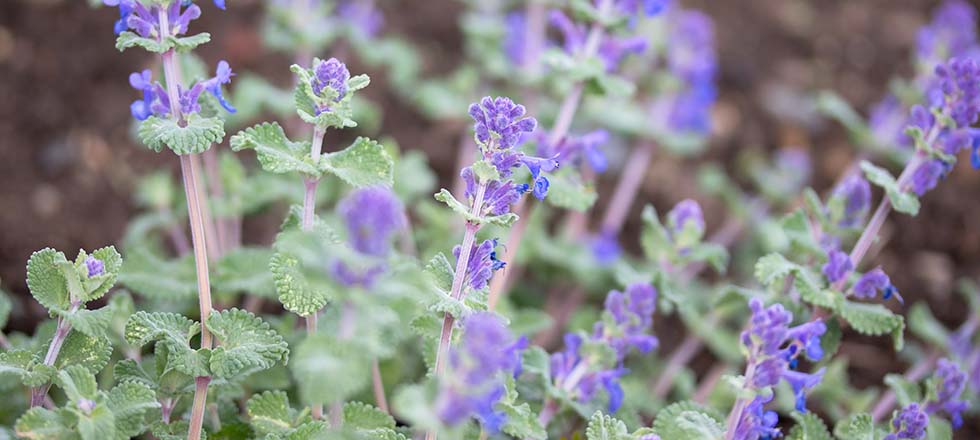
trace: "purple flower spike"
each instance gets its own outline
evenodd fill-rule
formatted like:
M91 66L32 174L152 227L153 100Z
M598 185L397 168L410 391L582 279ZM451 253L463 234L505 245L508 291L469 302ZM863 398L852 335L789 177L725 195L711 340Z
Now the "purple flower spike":
M474 290L479 290L485 288L488 284L493 272L501 269L507 264L497 259L495 249L497 245L497 239L490 239L473 248L470 255L467 266L465 279L467 284ZM453 254L457 260L460 258L460 246L456 246L453 250Z
M853 264L847 254L835 248L831 250L827 253L828 261L822 268L822 272L830 283L835 283L845 278L853 269Z
M348 0L338 6L338 15L342 18L364 37L369 38L376 36L384 25L385 21L382 13L372 3L359 0Z
M939 82L939 86L946 99L946 104L951 116L959 128L966 128L976 122L980 111L980 67L974 59L959 59L953 58L947 64L936 66L935 73Z
M884 437L884 440L921 440L925 438L926 432L926 428L929 422L929 417L918 403L911 403L900 411L893 419L891 423L893 428L893 432Z
M921 164L916 168L911 177L911 190L920 197L935 187L941 178L943 178L948 170L948 166L941 160L930 160Z
M622 252L622 249L615 234L610 232L604 232L592 238L590 245L593 256L600 266L609 266L618 259Z
M917 56L929 69L951 57L962 57L975 54L977 49L977 33L976 29L977 15L976 9L964 0L947 0L940 7L929 24L920 29L917 38Z
M104 262L92 256L88 256L85 261L86 266L89 278L102 275L105 273L105 267Z
M717 66L714 44L714 30L711 18L705 14L697 11L682 11L673 19L671 25L672 31L667 50L668 65L672 73L683 79L692 83L696 82L711 81L714 76Z
M616 7L626 14L631 15L636 15L641 14L647 16L654 16L663 12L670 5L670 0L617 0Z
M316 60L313 68L314 76L310 79L310 84L315 95L325 98L332 96L332 102L339 102L345 98L348 90L347 84L350 77L349 71L344 63L333 57L328 60ZM329 105L325 104L320 104L315 110L316 115L331 111ZM325 89L332 89L332 95L324 95Z
M937 381L936 400L928 402L926 406L926 412L930 414L941 411L946 413L950 418L954 429L962 426L963 422L961 413L967 409L968 401L958 399L965 389L967 377L957 364L944 358L939 360L935 377Z
M781 436L779 429L776 425L778 424L778 414L773 411L766 411L764 406L772 400L772 394L767 397L759 395L755 397L746 407L736 425L733 429L735 429L735 439L740 440L751 440L772 439Z
M871 191L869 183L863 177L860 173L853 173L841 182L833 191L833 197L838 197L843 199L844 203L844 209L843 216L840 220L839 225L843 227L857 227L862 224L866 215L870 208L871 196Z
M476 138L481 144L488 145L494 137L500 141L496 149L508 149L514 147L525 133L532 133L538 124L533 117L524 117L526 113L525 107L515 103L507 97L485 97L479 103L472 104L469 108L469 114L475 121Z
M892 148L904 148L911 145L911 139L903 132L909 124L909 115L904 105L895 95L889 94L873 107L869 119L869 126L872 136L876 142L882 146Z
M348 241L353 248L362 254L379 257L387 256L390 251L392 238L396 233L405 228L407 221L402 203L390 189L381 187L371 187L353 191L338 204L338 211L345 224L348 234Z
M700 206L696 201L689 199L685 199L677 204L667 215L668 224L672 233L679 234L687 228L691 228L696 231L703 233L705 229L705 224L702 211Z
M852 291L855 297L865 299L875 298L880 290L883 294L883 299L889 299L894 295L899 302L904 302L896 287L890 283L890 279L880 267L878 267L864 274L852 287Z
M796 397L795 409L800 412L806 412L806 392L816 386L822 379L825 369L823 367L815 373L811 374L788 370L783 373L783 377L791 386Z
M462 338L459 348L450 354L449 369L441 388L437 404L439 417L447 424L455 425L470 417L476 418L487 432L496 433L506 421L506 414L495 409L495 405L504 395L504 376L519 374L521 367L521 351L528 346L526 338L515 339L501 320L495 314L488 312L479 312L465 319Z
M226 8L226 4L225 0L214 0L213 2L215 6L219 8L220 9L225 10Z
M526 62L526 49L527 45L526 38L526 15L520 12L510 12L505 19L505 33L503 41L503 50L512 63L517 66L523 66Z

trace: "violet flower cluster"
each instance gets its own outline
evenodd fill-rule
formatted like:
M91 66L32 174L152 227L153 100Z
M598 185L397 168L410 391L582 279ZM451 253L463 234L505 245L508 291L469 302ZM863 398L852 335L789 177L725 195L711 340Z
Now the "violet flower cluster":
M472 417L477 419L487 432L496 433L506 421L506 414L496 409L495 405L506 393L506 376L516 377L521 372L521 352L529 345L525 337L515 339L507 327L498 316L490 312L480 312L467 317L463 326L463 333L459 347L451 352L448 374L444 376L437 403L439 418L448 425L456 425Z
M131 74L129 78L130 85L135 89L143 93L143 98L135 101L130 106L131 114L139 121L145 120L151 116L166 117L170 114L170 99L164 86L158 81L153 81L151 71L148 69L141 72ZM199 102L202 93L206 91L215 97L223 108L230 113L235 113L236 109L225 99L222 93L221 85L231 83L231 77L235 75L226 61L222 60L218 63L214 77L202 81L198 81L190 88L186 90L178 86L179 107L182 114L196 113L202 111Z
M326 102L317 103L314 110L317 116L323 113L331 111L330 102L338 103L346 97L348 90L347 82L350 78L349 71L344 63L335 58L331 58L328 60L315 60L313 67L313 76L309 82L314 94L323 99Z
M344 223L347 233L347 243L360 256L354 261L336 260L331 264L330 271L336 281L346 286L360 286L369 289L379 276L385 272L387 266L384 260L391 252L393 237L408 225L403 204L390 189L382 187L369 187L353 191L338 204L337 210Z
M968 401L959 399L966 387L967 376L956 363L946 359L939 359L938 367L934 377L936 390L935 394L925 405L926 412L930 414L943 413L948 416L954 428L959 428L963 425L962 412L968 408Z
M663 99L669 100L668 126L675 131L699 133L705 135L710 131L710 110L715 101L717 94L714 79L717 66L714 44L714 33L712 19L702 12L690 10L679 10L672 18L667 50L667 62L670 72L681 81L682 86L676 93Z
M951 58L966 59L980 59L980 43L977 39L976 19L978 10L964 0L947 0L939 8L930 22L918 31L915 56L920 72L915 82L922 94L932 100L943 96L938 82L933 75L936 68ZM869 124L872 136L877 144L890 147L907 148L913 144L913 140L904 131L911 121L907 107L894 94L889 94L872 109Z
M576 333L565 334L565 350L551 355L551 371L556 385L564 389L575 399L584 403L589 402L596 398L600 389L604 390L607 397L607 408L610 413L617 411L625 398L619 379L629 371L623 365L625 357L633 350L647 354L658 346L658 339L651 334L657 296L656 288L648 284L638 283L628 286L625 292L613 290L607 296L602 320L595 324L592 334L586 337ZM615 355L614 360L588 358L582 348L587 344L597 344L609 347ZM609 367L602 367L600 362L609 363Z
M117 35L127 30L134 30L140 37L158 39L162 36L160 13L163 7L155 4L148 8L141 0L102 0L105 5L119 8L120 18L114 25L114 31ZM166 9L166 13L168 26L166 35L177 36L187 33L189 22L200 17L201 13L200 7L188 1L173 0ZM221 9L225 9L225 0L215 0L214 4Z
M900 410L891 423L894 430L883 438L886 440L920 440L926 437L926 429L929 423L929 417L922 407L919 403L911 403Z
M510 211L510 207L519 200L521 195L529 190L539 199L544 199L551 183L543 173L552 171L558 167L556 158L545 158L529 156L515 148L524 140L525 135L532 133L538 125L533 117L526 117L526 108L505 97L485 97L478 103L472 104L469 108L469 115L474 119L475 138L481 150L483 159L494 167L500 179L480 183L472 167L467 167L462 170L461 175L466 185L466 197L470 200L476 199L477 189L480 184L486 185L481 215L503 215ZM512 176L514 169L525 166L531 172L532 184L517 184L508 178Z
M735 439L752 439L776 435L778 432L775 428L777 416L764 410L765 404L772 399L771 394L762 391L778 384L781 380L785 380L792 388L796 398L796 410L806 412L806 393L821 381L824 368L813 374L796 371L801 355L814 362L824 357L819 338L826 332L826 325L819 319L791 327L793 315L780 304L775 304L765 307L761 299L755 298L748 303L752 313L749 329L742 333L741 340L749 352L745 388L761 392L741 412L735 425L728 428L736 431Z

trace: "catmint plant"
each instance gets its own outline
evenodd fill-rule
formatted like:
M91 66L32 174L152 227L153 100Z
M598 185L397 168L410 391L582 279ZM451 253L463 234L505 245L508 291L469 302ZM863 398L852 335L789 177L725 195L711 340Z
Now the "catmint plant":
M393 34L375 0L271 0L261 29L266 45L295 59L292 94L220 61L204 63L188 53L211 38L190 30L207 6L186 0L104 0L118 11L117 49L140 47L160 56L119 88L137 92L125 118L146 147L180 155L183 195L167 172L149 173L135 188L139 209L118 244L69 258L50 247L34 253L27 262L26 286L51 318L30 334L0 333L0 436L94 440L133 438L387 439L518 439L581 438L586 440L949 439L974 416L980 384L980 289L966 281L961 287L970 316L957 328L948 328L904 287L898 261L874 258L873 248L891 211L913 215L965 154L980 166L976 121L980 116L980 78L974 9L963 1L948 0L916 35L915 73L864 118L834 94L820 94L816 106L847 126L858 157L823 194L806 187L816 160L800 148L742 154L733 168L707 164L696 175L699 185L667 205L645 203L634 242L622 233L653 160L679 160L701 152L711 135L719 63L711 17L666 0L467 2L462 21L467 59L447 77L421 78L417 50ZM401 152L396 139L355 137L351 144L332 145L340 136L375 134L380 108L362 99L369 77L351 73L349 66L385 67L395 97L465 134L456 186L432 194L437 179L418 152ZM885 375L880 387L854 383L842 339L888 340L909 370ZM216 153L228 125L252 123L266 109L284 119L244 128L228 140L232 151L255 150L255 170L230 152ZM282 219L274 238L241 233L246 214ZM594 226L588 216L613 170L622 173ZM0 331L24 306L0 291Z

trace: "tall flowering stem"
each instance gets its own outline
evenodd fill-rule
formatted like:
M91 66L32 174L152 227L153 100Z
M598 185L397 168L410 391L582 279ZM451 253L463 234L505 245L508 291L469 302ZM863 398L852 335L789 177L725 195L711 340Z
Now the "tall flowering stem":
M200 318L202 323L206 322L212 310L212 303L208 264L207 241L202 213L201 190L197 182L198 164L190 154L180 155L181 170L188 209L197 278ZM162 55L163 65L171 115L182 125L186 123L180 107L178 67L175 50L169 50ZM188 440L200 440L210 377L204 376L195 378L195 389L188 434ZM158 8L158 14L160 25L161 40L165 40L169 35L168 13L164 8ZM201 325L201 349L208 349L212 348L212 336L206 325Z
M302 231L309 231L313 226L315 218L315 213L316 195L318 184L320 179L313 177L304 177L304 198L301 225ZM311 159L315 161L320 157L322 150L322 144L325 133L325 129L315 125L313 132L310 153ZM316 334L318 330L318 312L314 312L307 316L305 320L306 328L308 335ZM323 404L316 404L311 407L311 414L314 419L321 419L323 416Z
M565 137L568 133L581 101L584 85L582 81L577 81L566 95L560 106L558 114L553 126L547 137L548 144L555 145ZM506 244L502 258L506 261L514 260L525 232L530 216L528 203L522 202L517 206L516 211L520 218L507 237ZM585 45L579 55L580 59L589 59L597 54L604 32L603 24L596 22L591 27ZM510 274L518 270L509 270L494 278L490 285L489 300L490 309L493 310L501 297L508 287ZM599 11L599 16L608 16L614 5L613 0L601 0Z

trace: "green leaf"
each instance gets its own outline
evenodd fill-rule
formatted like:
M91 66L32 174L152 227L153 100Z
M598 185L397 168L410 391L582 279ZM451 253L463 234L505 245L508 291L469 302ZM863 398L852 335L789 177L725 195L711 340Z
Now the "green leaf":
M391 186L393 182L393 162L383 146L377 142L367 138L359 137L349 146L343 150L332 153L326 153L320 158L319 169L323 172L327 172L335 175L348 184L354 187L361 187L379 185Z
M549 175L550 184L546 201L553 206L557 207L581 212L585 212L593 206L598 197L598 195L593 184L584 181L581 175L577 172L573 170L563 168Z
M944 325L935 318L927 304L922 301L913 305L909 311L908 316L908 326L912 333L926 341L937 347L944 347L948 344L949 338L949 332Z
M713 413L708 409L692 401L682 401L670 405L662 409L658 414L653 424L653 429L661 438L666 439L688 440L701 439L707 440L720 438L724 430L721 424L721 416Z
M351 427L360 430L395 429L396 425L396 421L392 416L373 406L365 403L355 401L346 403L343 408L343 421L345 427Z
M171 35L168 40L169 45L179 52L187 52L202 44L208 43L211 39L210 33L201 33L191 36L178 38Z
M147 298L167 301L188 300L197 297L196 273L192 254L184 257L171 260L164 260L145 250L129 251L118 280L134 292Z
M0 288L0 332L5 327L8 322L9 317L13 307L13 305L7 293Z
M845 419L840 420L836 425L834 429L834 435L840 440L879 440L880 436L877 433L870 415L866 413L860 413L851 415Z
M96 400L98 392L98 385L94 374L81 365L71 365L59 372L58 379L58 384L64 391L69 400L76 403L83 400Z
M872 183L884 189L892 205L896 211L915 216L918 212L921 204L915 194L902 190L893 176L887 171L867 161L861 161L861 167L864 172L867 179Z
M159 408L160 404L156 399L156 394L151 388L143 384L130 382L120 384L109 391L107 404L114 416L116 427L116 439L121 440L128 439L140 435L149 428L145 418L155 409Z
M78 438L78 434L74 432L73 427L72 414L65 410L58 410L54 411L39 407L35 407L30 409L18 418L15 425L15 432L19 437L26 438L44 440L73 440Z
M643 210L642 215L643 226L641 232L640 241L644 254L649 261L658 261L669 253L672 247L672 244L667 231L661 222L655 208L651 205L646 205Z
M435 255L424 268L425 272L437 287L447 294L451 291L454 275L454 270L446 255L440 252Z
M98 374L109 362L113 349L106 338L94 338L79 332L72 331L67 336L57 359L54 364L55 369L61 370L73 365L82 365L93 374Z
M129 31L124 31L117 36L116 45L117 50L122 51L128 48L135 47L141 47L150 52L162 54L170 49L172 42L168 40L162 42L152 38L144 38L133 32Z
M884 382L895 394L899 406L903 407L914 402L920 402L923 397L921 388L918 383L913 382L898 374L889 374L884 377Z
M303 384L299 389L300 397L305 404L320 404L347 399L357 393L369 383L370 362L369 355L360 345L352 341L343 341L322 333L310 336L298 345L294 353L290 368L296 381Z
M212 144L220 143L225 135L223 119L216 117L205 117L195 113L185 114L185 125L181 127L175 119L151 116L140 124L138 136L145 145L156 152L160 152L166 146L179 155L200 153L209 149Z
M165 341L174 345L188 345L191 338L200 331L200 324L177 313L138 311L131 316L126 325L125 332L125 337L128 343L135 346L142 346L154 341Z
M439 193L435 194L435 199L444 203L465 220L470 223L475 224L482 224L487 223L504 227L508 227L518 220L517 214L509 213L498 216L479 217L470 213L469 208L460 202L446 189L441 189Z
M270 368L280 361L286 362L289 350L285 340L262 319L247 311L233 308L210 314L205 324L219 342L218 346L212 350L210 361L211 372L218 378L230 378L246 370L255 368L264 370Z
M276 289L272 274L269 269L273 252L267 248L259 247L241 247L225 253L215 266L215 273L212 281L216 290L223 292L245 292L264 297L272 297Z
M930 417L929 424L926 431L926 440L953 440L953 431L949 422L939 417Z
M821 418L812 412L802 413L793 412L792 416L797 421L797 425L792 428L789 433L788 439L793 440L832 440L829 430Z
M27 283L32 295L41 305L50 310L60 309L65 310L70 307L70 296L67 283L61 270L62 265L69 264L64 254L50 248L45 248L32 254L27 265Z
M282 252L277 252L270 260L269 269L272 274L279 300L287 310L305 317L317 312L327 304L329 296L324 290L313 287L307 280L301 269L299 260L292 255Z
M586 438L589 440L632 440L632 436L629 433L625 423L608 415L604 415L599 411L597 411L590 417L586 431Z
M788 260L782 255L778 253L772 253L761 258L756 262L754 273L757 280L764 285L770 286L777 281L782 279L799 269L799 265Z
M852 139L860 144L865 142L870 139L871 133L864 119L852 108L848 102L832 91L821 91L818 95L816 100L817 108L820 112L836 120L846 127Z
M113 310L109 307L104 307L96 310L79 309L73 312L67 312L56 310L55 314L62 317L70 324L72 329L94 338L103 338L107 337L106 331L110 325L113 314Z
M283 391L268 391L252 396L248 401L246 407L250 423L257 433L261 435L276 434L285 434L293 429L293 417L287 394Z
M178 371L190 376L205 376L210 375L207 358L208 354L193 350L189 345L191 338L200 331L200 324L176 313L138 311L132 315L126 325L125 332L125 337L128 343L135 346L142 346L155 341L165 345L168 352L169 360Z
M31 351L24 349L16 349L0 353L0 378L9 377L15 377L26 386L31 387L35 387L40 386L50 381L57 372L54 368L43 364L40 358Z
M847 321L857 332L867 335L875 335L892 334L895 350L899 352L904 344L903 332L905 327L904 317L895 314L880 304L871 304L846 301L841 304L839 312L841 317Z
M310 143L306 141L302 142L292 142L286 136L283 129L277 122L259 124L253 127L248 128L231 137L230 144L233 151L240 151L244 149L254 149L262 168L266 171L279 174L293 172L299 172L308 176L319 177L321 172L310 156Z
M471 168L477 178L477 183L486 183L501 179L500 174L496 167L486 160L480 160L473 164Z
M547 440L547 431L538 419L538 415L532 411L529 404L525 402L520 402L518 393L516 389L516 382L513 377L507 376L505 384L506 394L495 405L495 409L503 412L506 416L505 422L501 429L505 433L520 439L531 440Z

